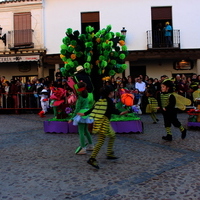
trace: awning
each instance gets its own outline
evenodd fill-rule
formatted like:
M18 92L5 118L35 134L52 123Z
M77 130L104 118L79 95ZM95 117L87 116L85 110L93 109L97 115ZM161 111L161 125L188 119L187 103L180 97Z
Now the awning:
M38 61L40 57L39 55L33 55L31 56L14 56L4 57L0 57L0 63L5 62L19 62L34 61Z

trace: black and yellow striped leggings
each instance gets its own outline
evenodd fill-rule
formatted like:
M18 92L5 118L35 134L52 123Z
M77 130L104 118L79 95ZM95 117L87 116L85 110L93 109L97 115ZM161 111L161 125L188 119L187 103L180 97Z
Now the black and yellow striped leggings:
M94 123L93 130L94 130L93 132L98 134L98 139L91 156L91 158L96 158L96 157L99 152L101 148L104 143L106 137L110 137L109 138L107 149L107 155L112 155L113 153L113 147L116 135L112 128L110 124L110 122L108 118L104 116L102 120L95 121Z

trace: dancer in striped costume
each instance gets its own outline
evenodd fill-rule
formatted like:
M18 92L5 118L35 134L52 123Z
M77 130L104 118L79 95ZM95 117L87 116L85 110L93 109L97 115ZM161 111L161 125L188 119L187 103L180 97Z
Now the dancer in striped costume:
M112 114L117 114L122 115L128 113L128 111L121 112L115 108L115 106L112 100L112 99L114 95L114 89L110 86L105 86L105 87L101 89L101 96L102 98L98 101L96 103L93 108L88 111L83 114L85 115L91 114L90 115L94 120L93 132L94 134L98 134L98 140L96 145L95 146L90 158L87 162L89 164L98 169L99 169L98 162L97 164L96 158L101 148L104 143L106 137L110 137L109 138L107 149L107 159L115 159L119 158L115 156L113 151L113 147L115 139L115 133L110 124L111 113ZM78 114L83 115L82 112Z
M168 80L164 81L163 81L161 85L161 92L159 100L159 104L164 118L164 123L167 134L167 135L162 137L163 141L164 140L172 141L172 135L171 128L171 124L175 125L173 126L179 128L182 134L181 137L183 140L186 136L186 130L179 121L177 117L176 103L176 99L173 93L173 85L172 81Z
M157 118L155 113L157 112L158 106L158 101L153 97L154 93L154 90L150 89L152 88L147 88L146 93L145 91L147 98L148 96L148 103L146 107L146 113L149 113L153 121L153 124L156 124L159 120Z

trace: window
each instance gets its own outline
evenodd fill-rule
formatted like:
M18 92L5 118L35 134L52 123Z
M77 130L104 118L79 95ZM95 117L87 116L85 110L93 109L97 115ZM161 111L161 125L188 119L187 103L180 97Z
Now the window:
M89 12L85 13L81 13L81 30L82 34L86 32L86 30L85 32L86 27L90 25L90 26L94 27L94 31L96 32L100 29L99 20L99 12Z
M29 12L25 12L23 13L15 13L14 16L14 47L24 46L28 46L32 45L32 37L31 20L31 13Z

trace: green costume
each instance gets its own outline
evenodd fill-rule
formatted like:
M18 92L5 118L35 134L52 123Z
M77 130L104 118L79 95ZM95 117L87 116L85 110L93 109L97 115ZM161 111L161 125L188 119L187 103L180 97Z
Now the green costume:
M81 117L78 115L76 114L81 112L83 113L87 111L88 109L88 98L83 98L83 97L79 95L76 103L76 107L72 116L73 120L74 120L73 123L74 125L78 125L78 129L79 135L80 144L81 148L84 148L85 146L85 137L86 137L89 144L92 144L92 140L89 130L88 132L87 116Z

